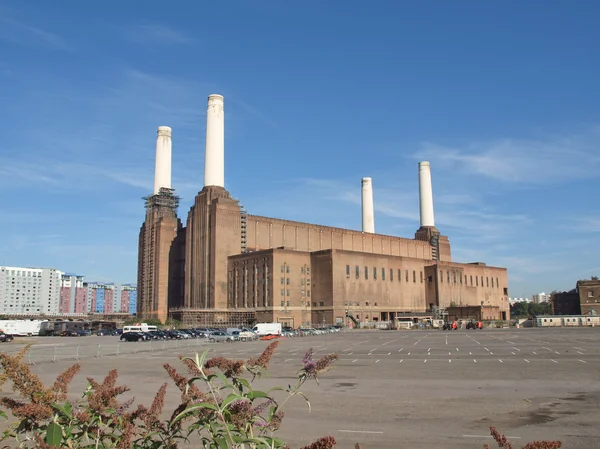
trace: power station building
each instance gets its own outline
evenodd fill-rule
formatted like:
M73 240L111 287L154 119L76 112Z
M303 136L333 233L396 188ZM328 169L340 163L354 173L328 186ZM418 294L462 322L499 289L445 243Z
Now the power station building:
M388 321L445 310L449 318L505 320L509 318L508 284L507 269L481 264L452 262L450 241L435 228L430 162L419 162L420 227L411 239L375 233L372 178L362 178L362 231L344 229L248 214L225 188L224 151L224 98L219 95L209 95L208 100L204 185L189 211L185 228L177 216L178 198L171 186L171 127L158 127L154 193L146 198L146 218L140 230L138 272L138 315L143 318L157 318L164 322L169 316L191 325L276 321L295 327L354 322Z

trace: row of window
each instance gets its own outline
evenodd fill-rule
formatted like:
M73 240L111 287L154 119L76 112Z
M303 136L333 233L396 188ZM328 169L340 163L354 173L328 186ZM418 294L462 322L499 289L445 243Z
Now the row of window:
M463 273L459 271L452 271L448 270L446 273L446 282L457 284L457 272L458 274L458 282L463 285ZM464 282L467 286L470 279L470 286L484 286L484 276L481 277L470 275L468 279L466 273L464 276ZM485 277L485 286L490 288L490 279L491 281L491 287L499 288L499 279L492 277ZM372 267L372 278L377 281L378 271L377 267ZM365 266L364 269L364 278L369 280L369 267ZM394 282L394 269L390 268L389 271L389 280ZM386 269L381 267L381 280L386 280ZM361 271L359 266L355 266L355 278L358 279ZM397 268L397 277L398 281L402 281L402 270ZM350 265L346 265L346 277L349 278L351 274L351 269ZM412 270L412 280L415 284L417 281L416 271ZM405 281L409 283L409 270L405 270ZM440 270L440 282L444 283L444 274L443 270ZM423 271L420 271L419 277L421 284L424 279Z
M484 285L484 276L477 276L469 275L469 278L465 273L464 278L464 283L469 286L469 279L470 281L470 286L483 287ZM491 287L494 288L494 287L499 288L499 281L498 277L485 277L485 286L489 288L490 286L490 279L491 281ZM451 272L452 274L452 283L457 284L457 271L448 270L446 273L446 282L451 284ZM460 284L463 284L463 273L460 271L458 271L458 280ZM444 273L441 269L439 278L441 283L445 282L444 281Z
M372 267L372 276L374 280L377 280L379 271L376 267ZM364 278L369 280L369 274L370 270L368 266L364 266ZM386 269L382 267L380 272L381 276L381 279L385 281L386 279ZM394 282L394 269L390 268L389 271L389 280ZM403 270L397 268L397 277L398 281L402 281L402 274ZM360 271L361 271L359 266L355 266L355 276L357 280L360 276ZM350 265L346 265L346 277L349 278L351 272ZM412 279L415 284L417 282L417 278L416 271L412 270ZM405 281L409 283L409 270L405 270ZM424 278L423 271L420 271L420 282L423 282Z

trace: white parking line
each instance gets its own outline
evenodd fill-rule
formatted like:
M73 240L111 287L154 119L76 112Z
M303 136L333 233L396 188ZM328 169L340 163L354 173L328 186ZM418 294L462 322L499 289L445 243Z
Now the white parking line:
M471 351L470 353L469 351L469 355L472 355Z
M398 363L402 363L403 359L402 359L398 361L400 362Z
M516 344L514 342L506 340L507 343L512 344Z
M402 349L398 350L398 352L400 352L405 348L400 348Z
M533 354L537 355L537 352L533 351Z
M516 355L516 353L515 352L511 352L511 354Z
M587 362L583 360L577 360L582 363L587 364Z
M582 351L584 351L586 350L578 347L574 347L574 349Z
M338 432L351 433L358 433L377 434L383 434L383 432L381 431L377 431L359 430L338 430Z
M560 354L560 353L556 351L555 350L555 354L561 355Z
M353 353L354 352L350 352L349 354L348 352L348 355L352 355Z
M451 359L449 359L449 363L451 363Z
M584 353L580 351L578 351L576 352L583 355Z
M425 364L427 361L427 359L425 359L424 362Z
M391 355L391 351L390 353L389 351L388 356Z
M409 351L407 355L410 355L411 353Z
M530 361L526 359L524 359L525 362L530 363Z
M459 352L459 348L456 348L456 351Z
M498 359L500 363L502 363L504 362L500 359Z
M474 362L477 363L476 359L473 359Z
M355 359L351 362L354 363L359 359Z
M293 360L294 359L287 359L283 362L286 363Z
M469 438L492 438L492 436L488 435L470 435L466 434L468 435L462 435L462 437ZM513 436L508 436L505 438L516 439L521 439L521 437Z
M558 363L556 360L552 359L549 360L553 361L551 362Z
M515 347L512 348L520 352L520 349L519 349Z
M377 363L380 361L380 360L379 359L374 362Z

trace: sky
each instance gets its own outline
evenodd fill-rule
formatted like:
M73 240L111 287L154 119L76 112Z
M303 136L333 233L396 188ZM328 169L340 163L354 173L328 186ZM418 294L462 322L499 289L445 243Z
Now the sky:
M453 260L508 267L511 298L573 288L577 280L600 274L600 211L593 201L600 186L600 61L598 57L600 4L593 1L383 1L335 0L226 2L143 2L63 0L59 2L0 0L0 116L3 133L0 143L0 265L50 267L85 275L88 280L136 283L138 232L144 218L143 197L152 193L156 131L162 125L173 128L173 186L182 198L179 214L184 221L203 180L207 96L216 92L225 96L225 186L250 213L353 229L361 228L360 194L362 177L373 177L376 232L412 238L419 226L417 162L431 161L437 229L450 238Z

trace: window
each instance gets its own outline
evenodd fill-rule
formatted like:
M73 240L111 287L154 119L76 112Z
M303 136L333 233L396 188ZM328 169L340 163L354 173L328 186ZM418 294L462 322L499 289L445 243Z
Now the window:
M386 281L385 280L385 268L382 268L381 273L382 277L381 275L382 280Z
M489 287L489 277L486 277L486 287L490 288Z
M346 277L349 278L350 276L350 265L346 265Z
M284 285L285 283L285 278L282 277L281 280L281 285Z
M311 291L309 290L307 290L307 297L311 298L310 297L311 295Z
M450 272L448 269L447 274L447 282L450 283Z
M364 267L365 279L366 279L370 278L368 276L368 267L366 266Z
M491 285L493 289L494 286L494 279L492 276L491 281Z
M407 269L405 273L405 279L407 283L409 280L409 272Z
M476 283L477 288L479 285L479 280L478 282L479 278L478 276L475 277Z
M290 278L287 278L286 280L286 284L289 285L290 285Z
M281 267L281 272L284 273L285 271L285 267L283 264Z
M376 280L377 278L377 268L375 267L373 267L373 279Z
M301 278L301 285L305 285L305 279L303 278Z
M462 272L459 272L459 281L461 285L463 282L463 276Z
M401 282L402 276L402 270L400 269L397 270L398 281Z
M453 282L455 285L457 280L456 275L456 271L453 271Z
M474 276L470 275L470 285L473 286L473 277Z
M416 283L416 272L417 271L413 270L413 282Z
M440 270L439 279L440 277L440 282L443 283L443 272L444 271Z
M594 297L593 291L589 290L591 291L588 291L588 297Z
M481 285L483 288L484 284L483 275L482 277L481 275Z
M423 271L420 271L420 282L423 283Z
M390 269L390 274L389 272L390 276L390 281L393 281L393 269Z
M290 301L287 301L286 304L287 307L291 306L290 305Z
M305 268L303 267L301 267L301 274L304 274L305 272Z
M290 266L286 266L286 273L290 273Z
M287 293L286 296L290 296L290 290L288 289L286 293Z
M499 287L499 282L497 277L496 280L496 286Z
M324 302L322 301L320 301L319 304L320 307L324 307Z
M281 296L284 296L285 294L285 289L281 289Z
M358 280L359 276L359 272L360 272L359 266L356 266L355 269L355 276Z

